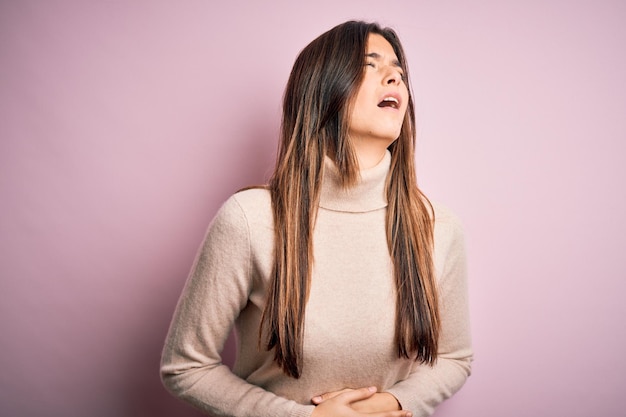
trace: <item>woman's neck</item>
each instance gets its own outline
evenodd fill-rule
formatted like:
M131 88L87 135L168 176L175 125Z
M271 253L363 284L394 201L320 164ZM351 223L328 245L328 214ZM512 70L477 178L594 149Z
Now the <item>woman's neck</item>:
M360 170L363 170L371 168L379 164L385 156L389 144L385 141L379 140L376 141L354 140L354 146L358 161Z
M365 212L387 207L386 190L385 185L391 162L391 155L389 151L385 151L380 159L378 164L366 169L359 170L359 180L353 186L346 188L342 185L339 173L335 165L330 158L326 157L320 199L320 207L336 211L355 212Z

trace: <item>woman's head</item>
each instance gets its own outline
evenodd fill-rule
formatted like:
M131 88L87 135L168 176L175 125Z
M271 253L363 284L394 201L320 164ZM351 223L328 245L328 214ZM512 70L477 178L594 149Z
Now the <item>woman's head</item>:
M376 165L382 158L386 150L400 135L405 119L409 98L408 89L404 81L404 71L391 44L382 35L375 33L370 33L367 41L364 70L360 84L349 105L348 137L351 144L357 153L361 170Z
M413 104L408 91L408 74L404 51L395 32L390 29L384 29L374 23L350 21L339 25L319 36L301 51L294 64L284 95L281 140L278 158L279 164L289 158L316 160L328 156L334 160L341 173L346 185L354 183L358 176L358 166L354 146L355 135L349 135L351 122L364 122L372 118L356 118L352 110L359 105L358 93L371 68L366 64L384 65L382 76L392 75L400 78L396 81L403 86L389 89L402 98L400 122L401 129L397 129L397 134L389 143L400 136L413 145ZM375 52L385 60L379 63L371 56L367 57L369 47L373 42L377 48ZM383 95L379 90L375 95Z

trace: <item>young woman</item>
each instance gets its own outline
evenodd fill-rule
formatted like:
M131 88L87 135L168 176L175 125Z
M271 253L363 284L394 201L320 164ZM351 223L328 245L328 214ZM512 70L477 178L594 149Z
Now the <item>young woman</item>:
M229 198L212 221L174 315L162 357L162 380L170 391L208 413L229 416L397 417L430 415L437 405L460 389L469 375L472 355L469 332L465 258L462 233L456 218L443 208L432 206L416 186L414 162L414 114L404 53L395 32L372 24L351 21L340 25L319 36L299 54L285 90L279 152L274 172L267 187L246 189ZM238 339L237 357L233 371L221 363L221 350L234 325Z

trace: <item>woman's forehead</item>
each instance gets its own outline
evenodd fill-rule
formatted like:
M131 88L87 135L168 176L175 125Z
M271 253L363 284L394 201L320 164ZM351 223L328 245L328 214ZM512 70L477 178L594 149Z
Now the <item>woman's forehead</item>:
M370 33L367 40L366 47L366 56L376 60L389 60L394 64L400 66L401 62L397 56L394 48L388 40L380 34Z

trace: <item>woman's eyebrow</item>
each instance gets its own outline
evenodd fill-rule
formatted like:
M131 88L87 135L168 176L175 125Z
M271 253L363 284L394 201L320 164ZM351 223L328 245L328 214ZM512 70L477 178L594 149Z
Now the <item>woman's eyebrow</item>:
M366 54L366 57L376 59L374 60L379 60L382 58L381 55L375 52L371 52L371 53ZM394 66L401 67L401 64L399 60L397 59L396 59L392 61L392 63Z

